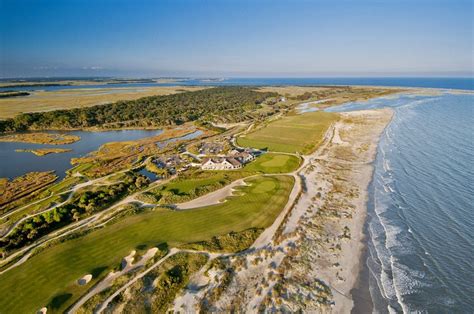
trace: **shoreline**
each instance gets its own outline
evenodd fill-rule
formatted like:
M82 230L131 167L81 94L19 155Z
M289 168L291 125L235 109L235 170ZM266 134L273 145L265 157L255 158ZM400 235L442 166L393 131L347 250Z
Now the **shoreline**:
M341 244L341 250L339 255L332 258L330 262L340 264L340 270L329 269L322 272L326 274L320 277L332 288L334 302L333 313L370 313L373 309L369 288L369 272L366 262L369 253L367 243L368 239L367 228L368 208L370 197L370 187L373 181L374 165L380 140L384 131L393 118L394 111L390 109L383 110L351 112L343 113L346 117L354 117L367 115L365 119L375 118L378 114L383 121L374 122L368 130L359 130L366 139L370 146L365 154L363 153L358 154L350 167L347 186L355 185L359 191L358 197L350 202L354 207L353 215L349 218L340 218L336 223L339 227L348 226L351 232L351 238ZM360 144L360 140L356 139L357 135L347 135L350 146ZM364 160L359 165L356 161Z
M366 189L367 197L365 204L365 216L362 231L362 241L361 239L362 246L358 263L358 271L356 280L350 292L353 302L351 313L372 313L374 309L374 305L370 290L370 270L367 263L370 255L368 243L370 240L368 214L369 206L373 200L373 190L375 167L375 162L377 158L379 145L384 132L391 123L395 114L394 110L390 108L391 112L391 117L383 129L380 133L376 142L376 149L370 164L371 170L371 179Z
M370 289L370 270L367 264L368 259L370 255L369 250L368 243L369 239L368 226L368 218L366 214L363 230L363 234L364 236L362 241L363 245L359 261L359 269L356 281L352 288L350 292L353 302L353 306L350 312L355 314L362 313L372 313L374 309L374 304L371 296Z
M341 119L330 128L327 138L317 151L304 157L306 161L299 173L307 188L296 201L274 237L264 245L232 258L227 262L235 271L225 284L225 289L219 291L219 297L211 302L210 306L217 311L226 311L232 308L249 313L256 313L266 308L273 308L291 312L299 311L325 313L349 313L357 306L356 310L364 313L369 312L372 304L367 302L362 306L361 299L367 300L367 290L359 290L366 295L356 293L354 289L360 285L368 287L360 273L363 258L367 252L365 242L364 226L366 222L369 187L374 171L374 162L380 138L393 114L393 110L387 109L345 112L341 113ZM226 274L221 270L216 270L218 276L209 279L209 285L199 291L185 290L181 297L188 299L192 296L196 301L186 305L185 311L195 309L203 297L220 286L220 278ZM191 286L199 282L191 282Z

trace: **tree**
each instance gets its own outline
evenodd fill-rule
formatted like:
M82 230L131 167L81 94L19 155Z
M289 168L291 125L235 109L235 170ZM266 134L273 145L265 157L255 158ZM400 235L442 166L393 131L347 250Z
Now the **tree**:
M38 235L38 231L35 229L33 229L28 233L27 238L31 240L35 239Z

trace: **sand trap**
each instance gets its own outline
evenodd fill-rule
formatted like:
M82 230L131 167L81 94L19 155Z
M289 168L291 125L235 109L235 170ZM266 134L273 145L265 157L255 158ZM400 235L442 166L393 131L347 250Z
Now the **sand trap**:
M89 283L92 278L92 275L90 274L88 274L84 276L78 280L78 284L82 286L87 284L88 283Z
M218 204L223 202L226 198L230 196L235 195L236 189L239 186L243 186L247 185L244 180L249 179L247 178L237 180L222 188L204 195L193 200L184 203L176 204L176 208L180 210L188 209L207 206Z
M36 314L43 314L47 313L47 309L48 308L44 307L42 308L36 312L38 313Z
M123 259L121 264L122 268L122 270L126 268L127 266L131 266L133 261L134 261L134 256L136 253L136 251L134 249L130 254Z
M152 248L148 250L147 251L144 255L143 254L142 260L144 259L148 259L154 256L158 250L159 249L155 247L153 248Z

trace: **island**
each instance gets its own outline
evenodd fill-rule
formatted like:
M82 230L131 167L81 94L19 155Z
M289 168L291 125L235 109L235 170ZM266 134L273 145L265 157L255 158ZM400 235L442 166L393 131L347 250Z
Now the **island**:
M154 312L243 311L250 306L260 310L279 304L289 308L302 308L325 312L334 307L341 312L349 311L353 302L346 298L355 284L361 251L367 192L379 137L393 115L390 109L338 113L326 112L323 108L395 94L403 90L396 88L336 86L290 86L244 87L233 86L209 88L121 101L89 107L42 112L23 113L0 122L3 135L0 140L55 144L78 140L65 133L45 133L37 130L100 130L140 128L160 128L160 134L135 140L106 143L93 152L71 160L71 167L58 183L50 174L39 184L34 180L35 174L3 181L11 196L3 200L3 213L0 217L0 289L8 292L8 298L0 298L0 307L7 312L63 311L84 313L107 311L143 312L147 308ZM30 150L35 153L49 150Z
M9 90L5 91L0 91L0 98L10 98L14 97L29 96L30 94L29 92L21 91L16 91Z
M0 136L0 142L18 142L39 144L60 145L71 144L76 142L80 140L80 136L60 133L50 133L36 132L34 133L19 133Z
M41 148L37 149L17 149L14 151L19 152L28 152L32 153L37 156L42 156L46 155L51 154L63 153L72 151L72 149L56 148Z

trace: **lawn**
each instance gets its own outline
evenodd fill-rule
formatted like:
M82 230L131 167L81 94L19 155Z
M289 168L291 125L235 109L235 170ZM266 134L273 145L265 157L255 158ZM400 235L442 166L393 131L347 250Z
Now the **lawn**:
M312 152L322 141L326 131L331 124L337 120L338 115L334 113L330 113L322 112L315 112L298 115L289 115L270 123L262 128L238 138L237 142L240 146L251 147L262 149L268 149L269 151L308 154Z
M0 308L2 313L23 313L34 312L49 303L53 297L64 302L57 310L64 310L65 306L72 304L89 286L78 288L76 280L88 273L98 273L101 269L103 275L120 263L121 259L138 246L145 245L149 247L165 242L172 246L209 239L215 235L221 235L234 231L238 232L252 227L264 228L269 226L287 203L290 192L294 184L293 176L261 176L248 179L249 186L240 187L243 193L229 198L226 203L184 211L176 211L164 210L133 216L79 238L62 243L47 249L16 268L0 276L0 289L3 293L0 299Z
M272 153L266 153L257 158L256 160L246 165L243 169L243 171L265 173L288 173L297 170L301 162L301 160L297 156L291 155Z
M238 171L209 171L197 170L188 173L166 184L157 187L141 195L139 199L149 203L158 204L175 204L185 202L219 189L231 183L232 181L252 175L253 173Z

